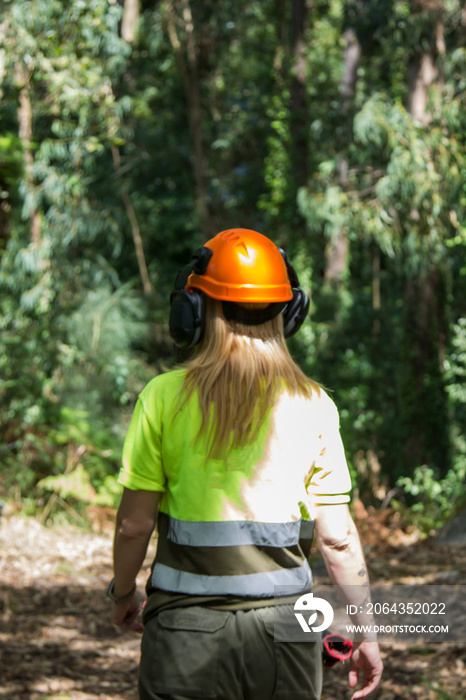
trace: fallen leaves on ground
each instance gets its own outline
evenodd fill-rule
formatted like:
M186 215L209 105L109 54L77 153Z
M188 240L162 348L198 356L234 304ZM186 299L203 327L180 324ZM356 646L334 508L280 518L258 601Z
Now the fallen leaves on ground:
M140 639L138 635L122 634L109 621L109 605L104 593L111 575L112 534L106 529L97 533L68 526L45 528L35 520L13 516L0 521L0 699L21 700L44 700L51 698L64 700L137 700L137 671ZM417 534L404 531L393 512L373 512L360 513L358 525L365 548L372 582L410 583L466 582L466 546L441 545L419 540ZM410 645L397 642L381 646L385 668L382 686L372 697L376 700L461 700L466 686L466 654L464 644L443 643ZM325 670L323 700L345 700L352 696L347 683L348 665L339 664ZM154 550L152 546L138 582L142 588Z

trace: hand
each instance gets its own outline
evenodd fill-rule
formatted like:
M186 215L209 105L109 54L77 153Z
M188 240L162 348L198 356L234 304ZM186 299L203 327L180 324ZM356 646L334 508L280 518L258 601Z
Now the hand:
M136 591L130 600L120 603L112 602L112 610L111 617L112 623L125 631L134 631L142 634L144 628L143 624L136 619L142 607L140 597L137 591Z
M355 688L359 680L360 672L363 671L362 680L363 684L362 688L353 694L351 700L357 700L368 697L378 686L381 679L383 668L383 664L380 657L379 648L377 642L362 642L355 645L351 659L349 677L349 684L351 688Z

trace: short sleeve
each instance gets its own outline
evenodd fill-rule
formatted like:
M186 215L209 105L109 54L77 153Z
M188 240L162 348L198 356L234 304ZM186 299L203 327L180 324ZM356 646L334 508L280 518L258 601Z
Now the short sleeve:
M162 436L161 421L156 419L156 414L150 418L144 406L143 398L140 396L137 401L123 447L122 464L118 479L119 483L132 490L165 491L165 478L162 461Z
M340 432L338 411L334 403L327 395L323 393L319 424L316 456L306 483L306 489L312 502L316 504L342 504L350 501L351 481Z

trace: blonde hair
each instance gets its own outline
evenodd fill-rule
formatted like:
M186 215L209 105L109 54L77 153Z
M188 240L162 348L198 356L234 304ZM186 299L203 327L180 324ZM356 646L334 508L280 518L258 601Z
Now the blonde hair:
M286 390L291 394L310 398L314 392L320 393L319 385L307 377L293 360L285 343L281 313L271 321L255 326L246 325L233 321L225 321L220 301L206 297L206 325L203 337L197 348L196 355L186 365L184 404L198 389L202 418L200 434L207 434L209 449L207 458L222 458L229 447L241 447L254 441L260 427L282 390ZM247 308L258 308L258 304L243 304Z

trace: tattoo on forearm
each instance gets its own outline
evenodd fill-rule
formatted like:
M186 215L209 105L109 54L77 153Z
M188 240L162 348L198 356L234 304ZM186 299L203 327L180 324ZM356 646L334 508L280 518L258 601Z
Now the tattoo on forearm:
M358 576L362 577L367 576L367 571L363 564L363 567L359 570L358 575Z

